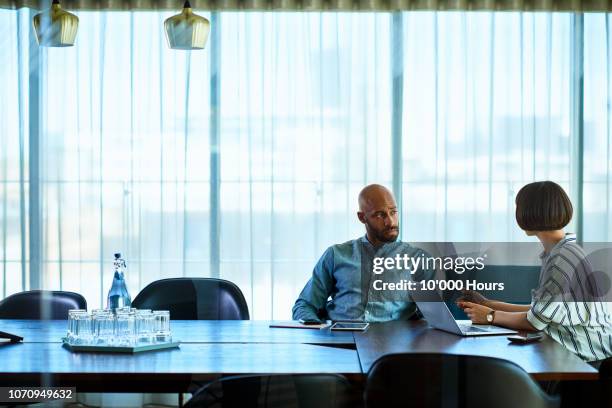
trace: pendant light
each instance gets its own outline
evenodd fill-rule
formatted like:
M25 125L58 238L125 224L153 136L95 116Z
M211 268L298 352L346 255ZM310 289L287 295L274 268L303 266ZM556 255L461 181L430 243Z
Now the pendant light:
M208 20L201 16L194 14L189 1L187 0L184 4L182 12L167 19L164 23L168 44L171 49L186 50L196 50L204 48L210 31L210 24Z
M62 47L73 46L74 44L78 28L79 20L77 16L62 9L59 0L53 0L51 8L35 15L33 18L33 24L38 42L39 46L56 47Z

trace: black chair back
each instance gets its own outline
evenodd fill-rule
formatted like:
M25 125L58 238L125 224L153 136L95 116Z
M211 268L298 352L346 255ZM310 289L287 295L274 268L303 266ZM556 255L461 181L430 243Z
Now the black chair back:
M335 374L298 374L296 375L248 375L225 377L212 382L199 389L184 407L189 408L286 408L290 407L309 408L357 408L363 406L362 394L360 390L350 384L345 377Z
M68 318L68 310L73 309L87 309L87 303L84 297L78 293L63 291L32 290L34 291L26 291L14 294L0 301L0 319L27 319L40 320L44 319L59 320Z
M598 402L600 407L612 408L612 358L608 358L602 362L599 371L600 378L598 382L598 386L596 392L598 398Z
M587 407L612 408L612 357L602 361L592 363L595 367L599 369L599 380L578 381L564 381L559 385L562 393L562 408Z
M176 320L249 320L249 313L247 303L240 289L233 283L226 280L210 278L169 278L155 281L146 286L136 297L132 302L132 306L140 309L169 310L171 319Z
M368 374L365 393L366 407L370 408L381 407L404 407L453 408L457 407L474 408L514 408L518 407L547 408L558 407L559 399L548 397L525 371L515 364L501 359L476 356L425 353L421 354L406 353L386 355L377 360L372 366Z

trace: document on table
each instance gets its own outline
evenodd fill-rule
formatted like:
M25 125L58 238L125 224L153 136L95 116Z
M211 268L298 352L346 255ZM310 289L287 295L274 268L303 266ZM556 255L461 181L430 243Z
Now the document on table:
M306 325L301 323L297 321L283 321L281 322L274 322L269 325L270 328L282 328L305 329L321 329L329 327L330 323L325 322L320 324L310 325Z

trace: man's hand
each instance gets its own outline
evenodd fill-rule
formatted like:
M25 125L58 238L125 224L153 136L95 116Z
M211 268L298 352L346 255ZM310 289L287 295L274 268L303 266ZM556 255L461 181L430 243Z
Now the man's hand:
M489 324L487 320L487 314L494 309L486 306L474 303L472 302L460 301L456 303L462 308L467 315L474 324Z
M462 296L458 297L458 302L469 302L481 305L488 306L489 300L477 291L469 290L462 290Z

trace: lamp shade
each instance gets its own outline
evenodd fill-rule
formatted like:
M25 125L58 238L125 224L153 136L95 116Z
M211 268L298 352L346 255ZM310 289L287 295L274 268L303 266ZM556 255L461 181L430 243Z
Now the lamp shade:
M210 31L210 22L205 18L194 13L193 12L190 4L187 0L181 13L167 19L164 24L169 47L173 49L186 50L195 50L204 48Z
M77 16L62 9L59 0L54 0L50 9L44 11L34 16L33 23L39 46L62 47L73 46L74 44L78 28L79 20Z

